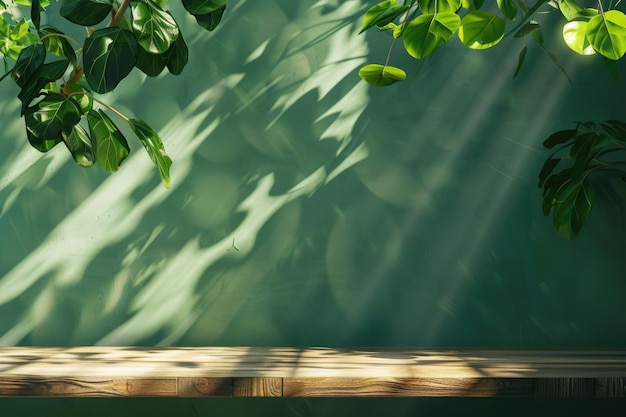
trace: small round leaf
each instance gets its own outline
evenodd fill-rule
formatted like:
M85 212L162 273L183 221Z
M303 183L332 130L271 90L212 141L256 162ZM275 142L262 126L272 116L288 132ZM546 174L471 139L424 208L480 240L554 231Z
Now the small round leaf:
M404 45L408 53L416 59L420 59L428 56L450 39L460 26L461 20L459 16L455 13L447 12L442 13L421 15L414 19L405 26L402 33L402 37Z
M484 11L472 11L463 16L461 22L461 26L459 30L459 37L463 44L470 48L479 50L489 48L499 43L504 36L506 24L504 20L492 13Z
M607 58L614 60L620 59L626 52L626 15L620 11L616 10L610 10L602 15L598 15L591 18L587 24L586 31L586 35L589 42L596 51Z
M406 72L399 68L390 66L385 66L378 64L369 64L362 67L358 73L361 78L369 84L376 86L385 86L393 84L406 78Z
M563 38L568 47L580 55L591 55L595 54L595 51L589 42L586 35L587 22L583 21L570 21L563 26Z

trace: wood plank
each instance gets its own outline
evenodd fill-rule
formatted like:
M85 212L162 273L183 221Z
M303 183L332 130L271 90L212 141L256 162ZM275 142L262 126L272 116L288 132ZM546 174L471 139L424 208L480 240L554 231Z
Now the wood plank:
M123 396L138 397L142 396L161 397L177 397L177 383L175 378L163 379L146 379L124 378L109 379L103 378L90 378L60 377L56 378L24 377L7 378L0 373L0 396L22 397L26 396L31 397L35 396L42 397L106 397Z
M534 379L508 378L499 379L491 378L430 378L426 379L418 378L293 378L284 380L284 397L306 397L310 396L321 397L358 397L362 396L369 397L493 397L497 396L510 397L529 397L534 395Z
M256 378L235 378L233 382L233 396L238 397L279 397L283 396L283 379L274 377L268 378Z
M180 396L184 397L231 396L546 396L554 397L571 396L624 397L626 384L626 350L597 349L593 350L406 349L394 348L368 349L210 347L204 348L72 347L0 347L0 396Z

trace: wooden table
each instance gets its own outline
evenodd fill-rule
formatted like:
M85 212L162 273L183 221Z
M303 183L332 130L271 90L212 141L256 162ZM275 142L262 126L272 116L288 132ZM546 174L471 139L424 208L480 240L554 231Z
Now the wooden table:
M362 348L348 349L249 347L157 348L124 347L0 347L0 396L29 396L220 397L300 397L313 396L336 397L376 396L427 397L626 397L626 350L503 350L457 349Z

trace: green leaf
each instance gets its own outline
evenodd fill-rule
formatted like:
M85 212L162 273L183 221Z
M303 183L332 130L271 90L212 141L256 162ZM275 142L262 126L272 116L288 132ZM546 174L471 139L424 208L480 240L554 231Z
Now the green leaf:
M163 183L166 188L170 188L170 176L169 172L172 161L165 151L162 141L156 131L140 119L129 119L128 122L134 133L138 136L145 148L150 158L156 165Z
M29 34L29 26L27 21L23 18L13 27L13 28L9 37L13 40L17 41L25 37Z
M226 7L225 5L220 8L213 11L207 14L198 15L194 15L199 26L200 26L209 31L214 30L220 23Z
M516 4L514 0L497 0L498 7L505 17L510 20L515 20L517 15L518 9Z
M190 13L194 15L204 15L222 8L226 5L226 0L183 0L182 3L185 9Z
M69 133L64 132L63 136L63 140L66 146L72 155L77 164L84 167L88 167L93 165L95 158L93 145L88 134L83 127L76 123Z
M111 12L113 6L113 2L108 0L63 0L60 10L60 14L69 21L76 24L84 26L93 26L103 21Z
M563 38L567 46L575 52L581 55L592 55L596 53L586 36L586 32L588 23L584 21L570 21L563 26Z
M620 11L616 10L609 10L602 15L598 15L590 19L587 25L586 34L590 43L596 51L607 58L615 60L620 59L626 52L626 15Z
M450 12L455 13L460 9L462 2L461 0L418 0L418 5L422 10L424 14L433 14L437 13Z
M98 29L85 40L83 56L83 66L86 80L92 89L101 94L113 90L130 72L135 65L138 45L132 32L126 29L117 27Z
M404 13L409 9L409 5L398 5L397 0L388 0L379 3L370 8L363 17L363 26L359 33L361 33L373 26L383 27L392 22Z
M527 47L525 45L520 51L520 52L518 56L518 63L517 67L513 76L513 78L516 78L519 72L520 71L525 60L526 55L527 51Z
M69 92L74 100L78 103L81 109L82 114L84 114L91 110L93 106L93 98L87 93L82 85L80 85L84 83L77 82L69 86ZM84 78L81 79L84 80Z
M559 158L548 158L542 168L539 175L539 181L538 186L541 188L544 184L546 180L551 174L554 169L558 164L562 160Z
M430 14L424 14L419 16L404 26L404 31L402 37L405 48L410 55L417 59L423 58L431 54L438 48L451 38L460 26L461 20L457 13L445 12L434 15Z
M81 117L81 112L77 103L71 98L67 98L60 94L56 93L48 93L42 100L35 105L27 109L25 113L25 121L28 140L32 146L42 152L46 152L63 140L62 135L64 131L70 131L79 121Z
M588 20L600 14L597 8L584 8L577 12L575 19L579 19Z
M135 1L131 2L132 28L138 42L145 51L155 54L165 53L174 42L179 35L179 29L177 24L173 17L168 13L162 10L154 3L149 1Z
M551 135L543 142L543 146L550 149L557 145L565 143L570 140L575 138L579 130L574 129L565 130L559 131Z
M41 21L40 10L41 9L40 2L39 0L32 0L31 9L31 20L36 29L39 29Z
M42 44L28 46L22 49L17 60L12 72L12 77L18 86L23 87L31 77L44 63L46 53L45 48Z
M559 8L564 17L569 21L570 21L576 18L578 13L581 12L582 8L575 1L571 0L561 0L559 3Z
M565 183L571 181L570 173L571 169L568 168L564 170L557 174L549 176L545 182L543 186L544 189L543 194L542 211L545 216L548 216L555 202L556 202L555 197L557 193Z
M560 188L556 194L553 209L553 224L558 234L567 239L574 239L579 235L583 225L588 219L592 209L595 195L593 187L586 181L578 182L570 181Z
M21 114L23 115L33 99L40 96L42 91L47 84L57 80L63 76L68 66L69 62L67 59L62 59L57 61L45 64L39 67L31 76L25 84L18 95L18 98L22 101Z
M47 25L42 25L39 30L39 34L40 38L43 38L43 43L47 51L53 55L64 56L69 59L74 66L78 66L76 54L69 41L65 38L63 33L54 27Z
M570 151L571 158L589 160L594 156L595 152L601 149L605 144L607 139L605 135L594 131L595 132L590 132L578 134L575 138L575 142Z
M461 22L461 26L459 30L459 37L463 44L470 48L479 50L489 48L500 42L504 35L506 24L504 20L492 13L484 11L472 11L463 16Z
M169 72L175 75L179 75L182 72L188 61L188 49L181 32L178 37L174 43L170 48L167 53L167 65Z
M145 51L143 48L138 48L137 55L137 59L135 65L139 69L147 75L151 77L156 77L162 72L166 65L168 57L164 54L156 54Z
M368 83L375 86L386 86L405 79L407 74L402 69L390 66L385 66L378 64L368 64L361 68L358 73L361 78Z
M611 136L618 141L622 141L626 142L626 123L621 121L615 120L607 120L606 125L612 126Z
M95 158L97 163L109 172L113 172L118 170L122 162L128 155L130 151L127 141L119 130L106 114L100 110L91 110L88 114L88 122L90 131L90 135L95 149Z

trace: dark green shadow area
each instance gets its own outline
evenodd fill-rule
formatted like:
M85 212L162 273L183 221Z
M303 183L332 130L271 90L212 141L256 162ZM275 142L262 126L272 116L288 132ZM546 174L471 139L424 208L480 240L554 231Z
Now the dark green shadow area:
M113 415L121 417L151 416L156 417L176 415L182 417L220 417L253 415L257 416L306 417L343 416L376 417L383 415L404 416L426 416L430 417L460 415L467 417L474 417L504 415L512 417L547 417L599 415L620 415L625 406L623 401L555 399L366 399L358 399L145 399L1 399L0 404L6 417L22 417L38 415L50 417L72 417L76 416L107 417Z

